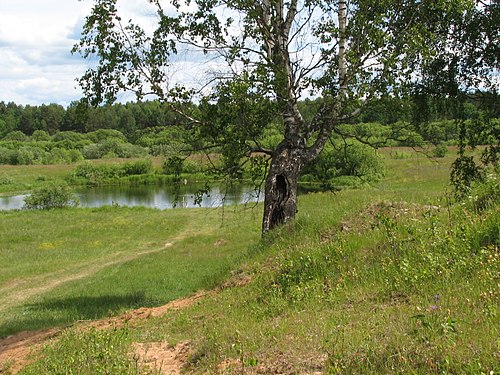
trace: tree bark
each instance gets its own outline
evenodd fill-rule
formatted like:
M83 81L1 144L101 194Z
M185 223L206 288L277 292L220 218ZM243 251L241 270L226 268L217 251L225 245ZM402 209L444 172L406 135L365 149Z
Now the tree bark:
M285 223L294 218L297 211L298 181L301 171L304 166L304 160L305 150L301 148L292 148L284 141L277 149L272 158L270 168L266 180L265 189L264 212L262 228L262 235L264 235L270 230L281 224Z

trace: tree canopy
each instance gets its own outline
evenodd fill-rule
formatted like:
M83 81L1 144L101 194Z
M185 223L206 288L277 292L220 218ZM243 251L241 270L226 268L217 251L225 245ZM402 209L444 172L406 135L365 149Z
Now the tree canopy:
M485 39L482 30L489 35L496 25L479 17L498 7L496 1L488 2L468 0L238 0L147 1L155 8L156 23L147 27L121 18L118 0L95 0L94 6L85 23L81 41L73 48L87 58L97 56L97 64L86 72L80 82L91 103L113 102L121 91L133 91L139 99L151 95L166 103L189 122L189 126L211 138L214 144L222 145L229 171L234 171L242 157L256 151L270 158L266 180L263 225L263 233L293 218L297 209L297 180L303 168L318 156L333 132L340 131L339 125L353 120L369 102L383 98L399 98L413 92L416 84L430 82L429 78L443 77L442 71L453 77L464 77L455 88L462 91L462 85L473 84L491 89L486 76L491 77L491 63L495 61L495 40ZM211 63L212 70L198 88L185 86L180 82L172 81L170 73L176 62L176 54L194 51ZM280 140L272 149L262 144L261 138L269 124L278 124L282 130ZM298 103L307 96L321 97L320 103L306 119ZM463 48L463 40L470 41L469 53L455 64L448 64L439 70L439 61L452 62ZM195 100L202 110L195 110L182 104ZM460 29L467 22L468 30ZM472 36L473 30L481 30Z

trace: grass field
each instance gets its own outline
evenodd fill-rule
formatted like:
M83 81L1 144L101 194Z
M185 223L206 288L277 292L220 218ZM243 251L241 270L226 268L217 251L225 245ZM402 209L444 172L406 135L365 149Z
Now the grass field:
M500 322L498 312L500 262L498 202L493 200L479 207L472 200L464 205L451 205L447 192L449 168L453 156L431 161L408 150L398 150L398 155L386 153L386 177L378 183L362 189L310 194L300 198L297 219L261 241L259 232L261 209L185 210L160 211L140 208L67 209L44 212L0 212L0 264L4 265L0 271L0 336L27 329L37 329L103 317L136 307L159 305L202 289L211 289L236 274L251 282L219 291L186 308L158 317L131 323L126 327L104 332L92 330L84 332L70 328L44 352L44 357L23 370L32 374L77 372L85 374L108 373L138 373L138 367L130 353L134 343L150 344L162 342L172 345L189 341L190 353L184 368L185 372L214 373L460 373L494 374L500 371Z
M37 329L84 319L94 319L132 307L157 305L204 288L211 288L227 274L232 265L245 253L247 246L258 239L258 222L251 212L225 212L225 222L221 222L222 210L177 210L163 211L140 208L103 208L99 209L65 209L54 211L1 212L0 244L0 264L5 265L0 271L0 336L24 329ZM238 242L226 239L236 225L242 229Z

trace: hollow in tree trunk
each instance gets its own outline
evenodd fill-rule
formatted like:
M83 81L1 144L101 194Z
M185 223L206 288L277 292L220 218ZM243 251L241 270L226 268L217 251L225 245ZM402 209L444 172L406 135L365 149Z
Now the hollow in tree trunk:
M268 175L266 179L264 205L264 212L262 230L263 235L278 225L285 223L294 218L297 211L298 181L299 176L304 164L304 150L291 148L283 146L278 148L275 152L272 159Z

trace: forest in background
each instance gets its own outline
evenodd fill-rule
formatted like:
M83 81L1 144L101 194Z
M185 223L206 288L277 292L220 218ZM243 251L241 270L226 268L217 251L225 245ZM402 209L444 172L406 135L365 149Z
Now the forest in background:
M133 102L92 107L83 100L71 103L67 108L56 104L34 106L0 102L0 164L43 164L70 163L88 159L97 159L105 157L143 157L149 155L171 157L187 151L203 150L208 143L203 141L203 135L190 133L185 118L171 110L169 106L158 101ZM465 123L469 133L477 133L475 144L487 144L496 143L490 136L481 138L479 129L486 126L491 129L499 127L500 107L487 102L499 100L482 95L480 101L472 95L466 102L459 105L452 99L417 97L407 101L388 97L369 103L351 124L344 124L344 131L359 141L376 147L387 146L421 146L425 145L444 146L457 145L461 124ZM262 142L271 148L281 140L281 124L276 120L266 131ZM316 109L321 105L322 98L301 100L300 105L306 121L311 121ZM190 103L190 111L200 111L199 106ZM342 134L336 134L333 138L342 139Z

